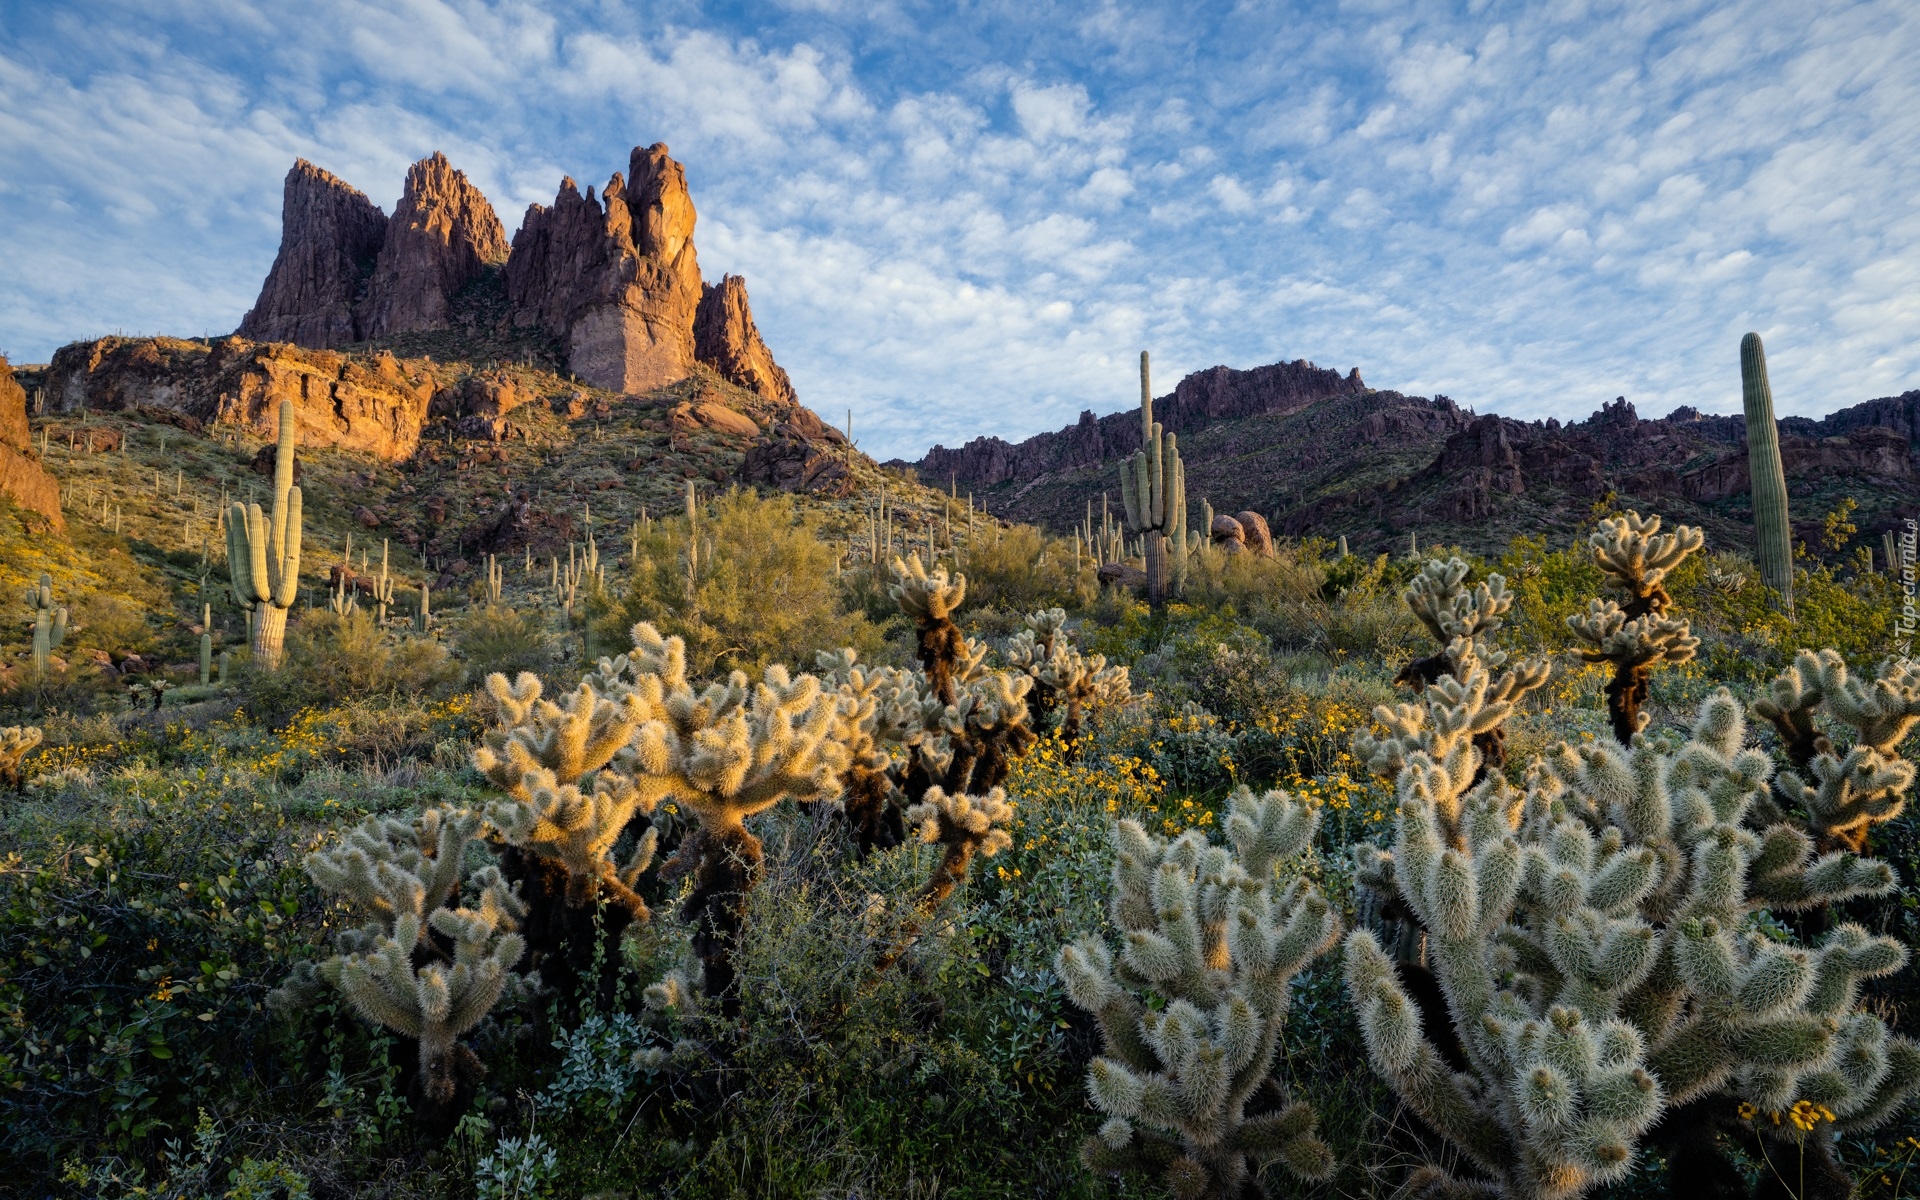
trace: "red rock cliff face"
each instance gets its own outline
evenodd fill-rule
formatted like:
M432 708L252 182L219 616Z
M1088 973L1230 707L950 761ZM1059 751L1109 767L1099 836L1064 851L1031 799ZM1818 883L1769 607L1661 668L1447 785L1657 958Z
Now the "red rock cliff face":
M571 180L564 180L552 208L531 205L515 238L507 270L508 295L516 323L540 325L564 338L571 371L593 385L626 392L642 392L686 378L695 362L694 321L703 286L692 239L696 216L680 164L670 158L664 143L633 150L628 177L614 175L597 201L591 188L582 198Z
M211 344L173 339L105 339L61 347L48 369L50 403L61 410L162 408L182 412L199 420L239 425L262 439L276 436L278 406L283 399L293 401L302 445L361 450L390 461L409 457L416 447L436 381L419 363L404 363L387 353L350 358L342 353L278 344L253 343L234 336Z
M317 348L342 346L358 339L354 309L387 233L388 219L366 196L333 175L302 159L288 172L283 188L282 244L253 309L242 320L238 333L251 339L291 342Z
M438 151L410 167L402 199L389 223L357 324L362 339L376 339L394 334L447 328L449 298L491 266L506 261L509 249L503 228L489 201Z
M797 397L785 371L774 360L752 318L744 278L726 274L719 285L704 288L693 326L697 359L714 367L726 380L771 400L797 403Z
M15 378L10 363L0 355L0 491L22 507L41 514L58 530L64 530L65 524L60 509L59 486L44 469L33 443L26 412L27 396Z

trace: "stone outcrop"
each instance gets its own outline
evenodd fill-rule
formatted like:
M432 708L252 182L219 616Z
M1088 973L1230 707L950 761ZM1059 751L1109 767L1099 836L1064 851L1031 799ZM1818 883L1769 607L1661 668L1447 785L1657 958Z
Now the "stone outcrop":
M354 313L388 232L388 218L363 193L302 158L296 162L284 181L281 246L253 308L244 316L237 333L252 340L289 342L313 348L338 347L359 340Z
M973 439L957 450L935 445L914 467L928 481L956 480L960 486L980 488L1060 471L1084 468L1131 454L1140 447L1141 433L1137 407L1099 417L1085 410L1075 425L1012 444L994 436ZM1170 396L1155 399L1154 416L1168 430L1184 436L1212 424L1260 415L1291 413L1332 397L1360 395L1367 391L1356 368L1346 376L1302 360L1242 370L1218 366L1184 377Z
M412 456L436 385L430 369L417 362L403 362L389 353L356 356L231 337L209 343L160 338L144 339L112 338L72 344L57 351L47 371L49 404L58 411L154 409L181 413L207 423L232 424L263 440L275 437L278 406L283 399L293 401L301 445L359 450L390 461Z
M530 206L513 243L506 274L508 298L516 324L540 325L563 340L571 372L592 385L629 393L649 391L687 377L695 364L694 319L703 287L692 238L696 217L681 164L670 158L664 143L633 150L625 179L616 172L597 200L591 187L582 197L571 179L563 180L553 207Z
M448 328L449 300L488 268L505 262L509 249L503 228L489 201L438 151L409 168L402 199L389 220L365 298L355 317L360 340L378 339L401 333Z
M785 371L776 363L761 336L752 316L743 276L725 275L719 285L704 287L694 326L696 356L728 381L771 400L797 403L797 397Z
M27 414L27 395L15 378L11 365L4 356L0 356L0 491L18 505L42 516L57 530L64 530L65 524L61 511L59 485L45 470L33 441Z

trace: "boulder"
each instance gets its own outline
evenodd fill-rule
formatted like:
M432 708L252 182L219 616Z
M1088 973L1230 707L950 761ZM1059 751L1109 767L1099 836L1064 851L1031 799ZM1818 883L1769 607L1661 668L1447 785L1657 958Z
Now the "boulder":
M1110 562L1100 565L1096 575L1102 584L1110 583L1137 590L1144 590L1147 582L1145 570L1127 563Z
M518 386L510 376L496 372L482 372L469 377L462 386L462 406L464 414L489 419L501 417L534 398L530 392Z
M723 405L709 401L695 401L678 405L672 411L670 419L675 429L685 431L703 428L724 434L741 437L756 437L761 431L759 425L749 417Z
M34 444L26 411L27 397L14 375L11 365L4 356L0 356L0 491L18 505L45 518L54 529L64 531L65 523L61 512L59 484L46 472Z
M302 158L287 174L283 188L282 238L279 250L253 308L244 316L237 333L252 340L290 342L313 348L333 348L360 340L353 311L387 234L388 219L363 193Z
M1246 549L1245 529L1234 517L1224 514L1216 515L1208 532L1214 544L1221 546L1231 554Z
M798 400L786 372L776 364L752 317L744 279L736 275L725 275L718 286L704 286L694 323L696 356L730 382L774 402L797 405Z
M1251 511L1242 511L1235 514L1233 518L1241 527L1246 548L1259 557L1270 558L1274 553L1274 546L1268 523L1261 514Z
M505 262L509 249L504 230L489 201L438 151L412 165L407 175L403 196L388 224L366 295L357 314L357 327L363 339L383 338L395 334L448 328L450 298L492 266Z

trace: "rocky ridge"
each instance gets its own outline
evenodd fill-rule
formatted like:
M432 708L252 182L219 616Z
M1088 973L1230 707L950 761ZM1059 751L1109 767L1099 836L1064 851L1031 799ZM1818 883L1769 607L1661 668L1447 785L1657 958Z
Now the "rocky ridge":
M56 530L65 530L65 521L61 512L59 485L47 472L35 447L28 416L26 392L16 379L10 362L0 355L0 492L22 507L40 515Z
M401 201L389 223L358 318L359 340L374 340L400 333L447 328L451 298L485 271L506 261L509 249L503 228L489 201L438 151L410 167Z
M1155 406L1156 417L1180 433L1190 495L1224 513L1243 508L1268 515L1277 534L1346 536L1356 549L1390 544L1409 532L1495 551L1518 532L1573 536L1588 525L1596 505L1634 507L1706 526L1721 544L1744 544L1749 519L1743 419L1681 408L1658 420L1645 420L1622 398L1581 422L1523 421L1465 411L1445 396L1426 398L1366 389L1356 371L1344 376L1296 361L1240 372L1220 366L1188 377ZM929 485L969 490L996 514L1067 530L1104 504L1117 504L1113 464L1138 446L1137 414L1127 409L1016 443L979 438L954 451L937 446L913 466ZM1920 428L1920 390L1863 403L1819 419L1782 418L1781 446L1803 541L1814 541L1819 517L1845 494L1862 504L1855 523L1873 534L1920 508L1920 464L1913 445Z

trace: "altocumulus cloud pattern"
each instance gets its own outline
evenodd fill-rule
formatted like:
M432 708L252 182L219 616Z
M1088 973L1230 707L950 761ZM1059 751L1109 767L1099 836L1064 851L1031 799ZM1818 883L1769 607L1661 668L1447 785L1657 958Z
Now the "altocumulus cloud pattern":
M1306 357L1388 386L1519 417L1581 417L1618 393L1653 415L1679 404L1738 411L1738 336L1751 328L1767 338L1780 412L1812 415L1920 384L1920 10L1907 3L1688 2L1230 5L985 3L794 3L758 6L483 3L10 3L0 38L0 350L38 362L64 341L113 331L190 334L230 331L253 298L277 245L280 176L301 155L350 180L391 211L408 162L441 148L485 190L510 227L566 173L593 184L634 145L664 140L688 167L708 267L746 273L762 329L805 400L834 419L851 406L864 446L884 457L989 432L1013 438L1128 405L1133 354L1151 346L1165 387L1187 370Z

